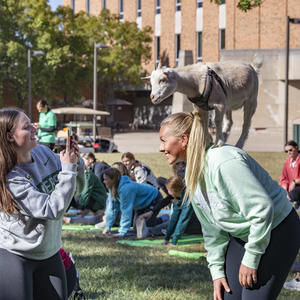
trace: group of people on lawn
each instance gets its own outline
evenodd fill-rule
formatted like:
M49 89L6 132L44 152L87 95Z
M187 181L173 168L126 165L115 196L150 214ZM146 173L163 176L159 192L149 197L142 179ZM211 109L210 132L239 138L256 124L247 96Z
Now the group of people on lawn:
M156 181L150 167L136 160L132 153L124 153L121 158L125 168L119 162L113 167L101 165L105 169L99 179L96 174L99 163L92 156L81 159L76 138L68 137L66 147L59 156L43 145L37 145L36 133L47 129L46 123L34 126L24 112L14 108L0 109L0 175L1 179L0 190L0 299L67 299L66 276L60 254L62 218L71 203L96 211L105 206L105 234L109 234L117 215L121 211L120 227L115 236L120 237L127 234L132 222L134 211L139 229L145 226L152 228L161 225L164 221L158 214L164 204L174 200L174 216L182 214L182 229L191 215L191 206L200 222L206 250L208 265L213 281L213 300L230 299L276 299L279 294L300 247L300 220L292 204L298 205L297 190L300 180L295 170L298 166L298 146L288 143L285 149L289 155L279 185L254 159L241 149L228 145L217 147L213 144L207 126L197 108L191 113L175 113L164 119L160 128L160 150L172 166L185 161L185 172L180 167L168 180ZM85 199L96 199L95 191L106 194L105 187L109 196L98 205ZM175 226L171 218L165 239L167 243ZM166 189L166 199L162 198L159 189ZM49 115L50 109L46 108L42 114ZM88 188L96 183L99 188ZM83 190L89 197L81 194Z

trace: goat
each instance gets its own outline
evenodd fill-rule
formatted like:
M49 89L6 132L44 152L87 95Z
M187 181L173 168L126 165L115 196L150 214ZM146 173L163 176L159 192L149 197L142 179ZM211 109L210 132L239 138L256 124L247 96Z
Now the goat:
M170 68L158 66L158 68L152 72L151 76L142 78L151 81L152 89L150 97L153 104L157 104L177 92L185 94L192 103L207 112L202 113L207 123L209 110L215 110L216 139L215 144L219 146L223 145L226 141L229 135L233 123L232 118L232 111L244 107L244 121L241 135L235 146L242 148L248 136L252 118L256 110L257 105L258 85L259 85L257 73L262 65L262 59L255 56L252 64L240 62L223 62L201 63L193 64L178 68Z

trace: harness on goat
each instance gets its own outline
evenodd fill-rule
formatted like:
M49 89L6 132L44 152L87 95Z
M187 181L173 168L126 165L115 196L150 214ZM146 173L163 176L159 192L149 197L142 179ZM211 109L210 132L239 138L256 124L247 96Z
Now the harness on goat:
M214 108L209 106L208 104L208 100L210 96L212 89L212 81L214 77L217 80L221 87L225 95L227 95L227 94L224 88L223 83L221 79L216 73L215 71L208 67L207 79L206 82L205 89L202 95L198 97L188 98L189 100L200 108L207 111L215 109Z

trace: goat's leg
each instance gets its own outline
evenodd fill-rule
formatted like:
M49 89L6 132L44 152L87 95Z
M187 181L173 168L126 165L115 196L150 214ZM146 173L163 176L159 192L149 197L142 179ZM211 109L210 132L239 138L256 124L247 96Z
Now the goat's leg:
M225 143L226 142L230 133L232 126L233 123L232 118L232 111L226 111L224 115L223 123L223 127L222 131L224 139Z
M218 106L215 110L215 118L216 132L216 136L215 145L220 146L222 146L225 142L225 141L222 130L222 125L225 112L225 110L223 106Z
M251 124L251 120L256 110L257 102L257 95L253 96L245 102L244 107L244 119L241 136L235 146L242 149L247 138L249 133L249 131Z

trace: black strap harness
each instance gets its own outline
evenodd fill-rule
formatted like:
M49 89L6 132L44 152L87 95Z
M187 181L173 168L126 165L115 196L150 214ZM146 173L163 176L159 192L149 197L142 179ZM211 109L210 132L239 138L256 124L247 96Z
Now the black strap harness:
M189 100L200 108L207 111L211 110L215 109L207 104L212 90L212 81L214 77L217 80L221 87L226 97L227 94L224 87L223 83L221 79L217 74L215 71L208 67L207 78L206 80L205 89L202 95L198 97L191 97L193 98L188 97Z

